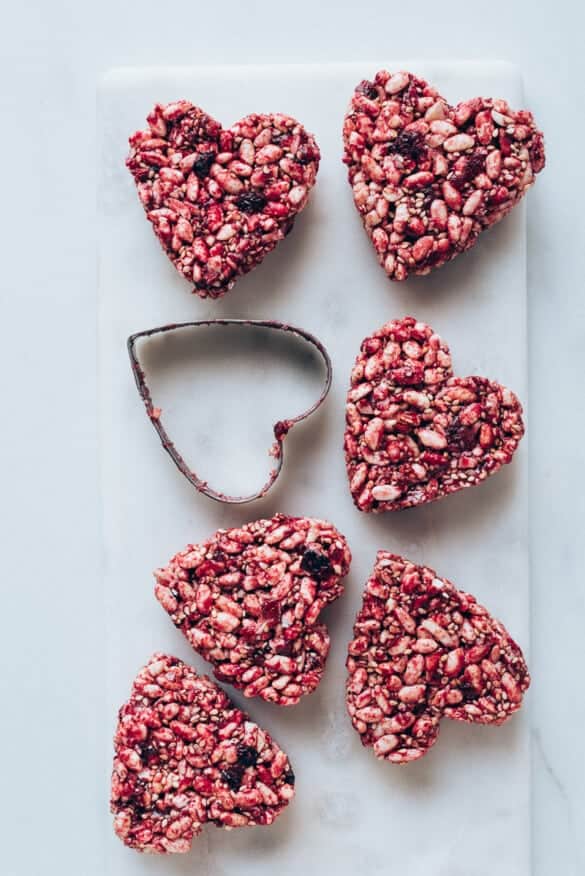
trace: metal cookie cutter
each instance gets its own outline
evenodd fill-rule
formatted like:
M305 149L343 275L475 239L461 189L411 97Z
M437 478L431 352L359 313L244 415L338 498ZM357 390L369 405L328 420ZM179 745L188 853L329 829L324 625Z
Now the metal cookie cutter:
M319 339L306 330L281 322L269 320L226 319L220 318L165 325L134 333L128 338L127 345L131 366L139 393L144 403L147 414L160 439L164 449L172 459L179 470L199 492L218 502L233 504L242 504L251 502L264 496L276 481L282 469L284 453L284 439L293 426L309 417L323 404L330 390L332 379L332 364L329 354ZM275 464L270 473L267 482L256 492L246 496L229 496L214 489L190 468L171 440L162 422L160 410L154 406L143 368L140 364L136 350L137 340L182 329L211 326L238 326L244 328L264 328L291 334L305 341L317 350L324 362L326 371L323 389L320 396L312 406L298 415L275 423L273 427L275 442L270 451L275 460Z

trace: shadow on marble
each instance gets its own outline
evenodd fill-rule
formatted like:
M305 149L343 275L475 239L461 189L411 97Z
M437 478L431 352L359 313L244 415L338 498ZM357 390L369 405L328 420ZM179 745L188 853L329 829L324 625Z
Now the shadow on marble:
M462 539L474 537L499 526L497 515L513 501L523 475L521 469L512 462L478 486L467 488L432 503L403 511L368 515L369 530L379 532L380 549L393 550L393 541L401 545L405 541L424 542L428 549L433 540L439 541L447 535L455 533Z
M227 294L217 301L209 302L213 307L214 315L220 317L249 317L253 314L258 318L271 318L276 308L297 294L297 287L304 275L303 268L311 263L312 258L318 257L318 243L315 239L315 225L325 220L324 211L314 193L307 206L296 220L292 230L260 264L247 274L238 278L235 285ZM311 331L310 324L301 326Z

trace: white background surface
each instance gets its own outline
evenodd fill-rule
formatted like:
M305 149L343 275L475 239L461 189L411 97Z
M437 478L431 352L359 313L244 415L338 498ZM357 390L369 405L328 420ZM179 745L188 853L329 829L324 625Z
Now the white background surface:
M3 720L2 867L7 876L35 876L40 872L92 876L101 868L105 757L99 745L104 717L103 612L98 502L95 336L95 79L101 70L119 64L356 60L394 55L427 57L502 58L516 62L524 72L527 99L547 137L548 166L530 196L529 222L531 527L534 541L533 568L532 720L534 783L534 874L580 876L585 866L582 826L585 814L582 736L585 717L582 677L585 567L581 548L584 514L582 434L585 426L582 380L584 353L582 146L584 140L582 18L579 3L562 0L550 5L495 0L490 4L420 2L415 5L299 2L269 6L255 0L203 4L192 0L92 3L38 0L4 8L0 42L3 180L2 361L3 435Z
M467 256L430 276L390 287L363 233L341 161L340 124L355 84L383 65L307 67L157 68L112 71L104 80L99 97L99 342L101 483L103 487L108 681L102 743L111 757L113 724L137 670L154 649L171 652L209 673L154 599L152 571L187 543L205 540L214 530L280 512L329 518L347 538L354 555L344 597L324 613L333 646L319 691L291 710L230 694L288 750L297 776L296 802L274 828L225 834L211 827L195 842L191 860L147 860L125 849L112 832L105 808L107 876L174 876L195 870L213 876L293 876L333 871L338 876L387 876L389 841L392 845L392 871L422 876L502 876L529 876L530 774L528 709L498 730L443 723L437 746L420 762L402 770L378 763L352 730L344 706L345 658L355 616L378 549L387 548L429 565L475 595L502 620L523 648L529 645L527 510L527 446L523 441L512 464L479 489L465 491L426 508L398 514L366 515L356 512L349 494L342 451L345 398L351 369L363 338L390 318L413 312L451 342L455 373L495 376L526 399L526 243L524 204ZM333 386L323 409L286 438L284 465L279 481L263 500L241 507L226 507L197 494L169 461L147 419L130 371L124 339L135 329L210 315L269 316L313 330L327 346L334 364ZM157 244L124 164L128 132L140 126L155 97L166 103L178 94L192 95L215 116L234 122L251 108L277 107L302 120L317 138L322 154L317 187L287 240L219 302L198 301ZM171 437L202 476L229 492L250 492L266 478L273 423L307 407L319 393L319 369L307 361L307 347L266 340L266 333L220 329L141 342L137 350ZM415 69L455 102L466 94L497 93L519 106L522 88L509 64L388 61L389 69ZM502 323L497 283L507 290L506 320ZM477 844L489 845L480 859L470 865Z

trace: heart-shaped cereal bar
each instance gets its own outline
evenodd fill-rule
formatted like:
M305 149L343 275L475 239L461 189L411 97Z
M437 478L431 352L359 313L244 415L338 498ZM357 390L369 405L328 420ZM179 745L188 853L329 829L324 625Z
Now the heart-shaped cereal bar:
M530 679L521 650L504 627L471 595L458 590L448 580L440 578L428 567L418 566L399 556L380 550L371 578L366 585L362 606L354 626L354 638L349 646L347 665L349 673L346 691L347 707L354 727L360 735L363 745L372 747L377 756L393 763L404 764L421 758L437 740L441 718L484 724L500 725L519 709Z
M351 494L358 509L365 512L382 512L420 505L481 482L511 461L524 432L521 403L511 391L483 377L453 377L449 348L428 325L407 317L386 324L363 341L352 372L346 408L345 456Z
M139 851L159 854L189 852L192 841L206 821L225 828L271 824L294 795L294 777L288 758L271 737L230 701L225 692L205 676L198 676L193 669L176 658L155 653L134 682L129 700L121 707L114 742L115 751L111 791L111 811L115 816L114 831L126 845Z
M473 246L481 232L503 218L520 200L545 165L543 138L528 110L513 111L503 99L473 98L452 107L430 84L408 72L389 73L381 70L372 81L363 80L356 88L343 126L344 156L354 200L382 266L392 280L405 280L409 273L425 274Z
M130 153L126 163L135 180L140 199L161 245L179 272L194 285L194 291L201 297L219 298L231 288L238 277L254 268L292 228L295 218L306 204L318 170L320 153L314 138L294 118L281 114L251 114L227 129L197 106L183 100L164 106L157 103L147 118L149 129L135 133L130 139Z
M189 546L175 556L165 568L156 571L155 596L196 651L213 664L216 677L243 691L246 697L256 696L279 705L295 705L303 695L313 691L321 681L330 645L328 629L317 621L322 609L340 596L344 589L341 579L349 570L351 555L345 538L329 523L316 519L279 516L253 522L238 529L219 530L206 543Z

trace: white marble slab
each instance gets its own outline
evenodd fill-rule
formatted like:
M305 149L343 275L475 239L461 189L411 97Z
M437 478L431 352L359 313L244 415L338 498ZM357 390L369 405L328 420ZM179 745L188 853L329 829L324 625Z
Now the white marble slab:
M527 445L521 446L513 465L480 487L422 509L376 518L357 513L348 494L341 451L344 397L351 365L362 337L388 319L410 313L432 324L451 344L456 370L498 378L526 398L526 328L525 223L523 206L486 235L473 251L428 277L390 285L377 264L354 209L341 160L341 120L353 86L380 64L338 67L178 68L116 71L104 78L100 90L100 312L99 345L101 460L106 564L108 716L104 727L104 746L110 747L117 708L126 697L134 674L153 650L166 649L204 668L153 598L151 570L188 541L202 539L217 528L281 511L331 518L348 537L355 557L345 597L326 613L334 639L327 672L319 691L291 711L252 701L245 706L272 731L292 757L298 780L296 801L274 826L230 833L207 828L187 858L148 859L127 851L106 827L107 876L196 872L213 876L316 872L458 876L529 876L529 722L523 712L500 730L444 724L438 745L421 761L401 770L377 762L352 731L343 708L344 657L362 588L378 548L389 548L430 565L476 595L503 621L526 650L529 636L527 508ZM169 321L195 319L212 315L272 318L293 321L318 334L329 348L335 366L334 385L325 409L290 435L283 476L270 494L255 505L229 509L200 496L185 482L160 448L136 394L124 347L128 333ZM128 133L141 126L153 101L189 97L227 124L250 111L282 110L298 117L317 136L324 156L312 201L290 235L266 261L219 303L205 303L191 295L154 240L123 163ZM278 351L259 344L244 372L244 345L231 347L233 369L211 351L214 371L191 358L192 384L178 368L183 405L179 407L169 370L158 368L157 387L177 429L193 447L202 475L212 471L226 490L238 489L240 477L267 471L265 451L249 456L262 430L251 429L256 410L266 424L294 409L319 383L308 362L289 350L303 377L300 385ZM474 93L500 95L519 105L522 85L514 69L508 65L400 62L436 83L453 102ZM246 375L255 371L265 377L251 389Z

